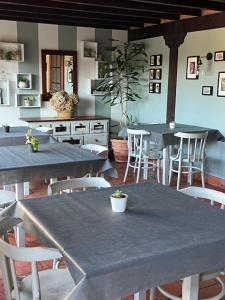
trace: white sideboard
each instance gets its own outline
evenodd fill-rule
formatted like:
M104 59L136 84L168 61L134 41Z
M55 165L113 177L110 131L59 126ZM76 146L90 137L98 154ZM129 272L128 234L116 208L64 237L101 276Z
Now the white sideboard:
M109 119L100 117L77 117L70 119L46 118L24 118L20 120L27 122L31 128L36 128L41 126L50 127L53 129L53 136L60 142L68 142L74 145L80 146L84 144L96 144L106 146L108 146L109 134Z

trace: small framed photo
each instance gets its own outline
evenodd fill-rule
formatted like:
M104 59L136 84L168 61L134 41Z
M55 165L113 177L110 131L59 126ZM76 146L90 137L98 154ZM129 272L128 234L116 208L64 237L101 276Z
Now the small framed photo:
M153 69L150 69L149 72L149 78L150 80L154 80L155 78L155 71L157 70Z
M225 72L219 72L218 75L218 79L217 94L218 97L225 97Z
M213 95L213 86L202 86L202 95L210 96Z
M155 66L155 55L151 55L150 58L150 66Z
M149 93L155 93L155 84L152 82L150 82L149 85Z
M161 80L162 76L162 69L155 69L155 79L157 80Z
M155 65L158 66L162 66L162 55L156 55L155 61Z
M189 56L191 57L187 57L186 75L186 79L198 79L198 66L199 56Z
M159 93L157 94L161 93L161 83L155 83L155 93Z
M225 59L225 51L218 51L214 53L214 61L224 61Z

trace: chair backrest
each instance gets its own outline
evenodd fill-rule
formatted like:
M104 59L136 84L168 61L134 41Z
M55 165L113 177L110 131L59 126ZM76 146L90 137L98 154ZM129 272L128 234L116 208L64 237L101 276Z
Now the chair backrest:
M130 128L127 129L128 139L128 155L134 157L138 157L142 155L142 152L144 148L144 141L143 137L150 136L150 132L144 130L128 129Z
M60 194L66 191L67 192L80 191L84 191L88 189L93 189L93 188L97 189L111 187L111 184L103 178L101 177L85 177L81 178L76 178L65 180L63 180L50 184L48 188L48 194L51 195L56 194Z
M0 239L0 268L3 273L3 278L6 296L6 298L11 300L13 299L20 300L20 295L18 285L18 283L15 266L15 261L30 262L32 267L32 282L33 300L35 295L39 295L41 300L40 289L40 284L38 272L36 262L41 261L58 259L62 257L62 256L58 250L50 248L36 247L17 247L10 244L2 238L7 235L7 231L12 229L13 226L21 222L21 219L18 223L18 218L9 218L8 217L0 219L0 230L1 234ZM14 292L14 296L12 299L12 289ZM39 299L38 297L34 299Z
M191 186L193 187L189 187L182 189L178 190L183 193L194 197L195 198L200 198L208 200L210 200L212 206L213 205L216 203L218 203L221 205L221 209L224 209L225 205L225 193L211 189L207 188L197 187Z
M99 155L104 157L108 157L108 148L104 146L95 144L85 144L81 146L81 149L87 150L92 152L96 152Z
M208 134L208 132L198 133L187 133L179 132L173 135L179 138L180 138L180 143L177 156L182 160L182 157L185 153L185 158L190 162L192 162L203 161L205 157L205 151L206 141Z

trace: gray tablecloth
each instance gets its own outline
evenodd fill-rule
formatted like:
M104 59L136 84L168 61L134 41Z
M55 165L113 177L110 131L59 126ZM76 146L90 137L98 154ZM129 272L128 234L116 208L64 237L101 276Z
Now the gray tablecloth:
M88 151L83 150L67 143L63 144L57 143L53 144L49 143L39 145L39 152L35 153L30 152L28 145L23 145L4 147L0 147L0 184L12 184L35 180L39 180L41 178L48 178L68 176L81 177L90 171L97 172L103 172L112 176L117 177L117 172L112 167L109 161L106 159Z
M220 141L224 141L224 137L218 130L204 127L189 125L182 124L176 123L175 127L176 128L172 129L169 128L169 124L164 123L160 124L142 124L133 126L129 126L129 128L139 129L143 129L149 131L151 134L151 139L155 142L156 142L159 148L164 148L169 145L173 145L177 143L180 140L173 136L175 133L180 132L191 132L189 133L203 132L208 131L209 135L208 136L208 140Z
M8 133L7 134L1 126L0 129L0 146L9 146L20 145L24 145L26 140L26 136L27 130L30 128L22 126L20 127L10 127L10 132ZM40 144L47 143L54 143L58 141L51 136L50 136L38 130L34 129L32 129L32 134L38 138Z
M30 200L22 200L17 205L8 209L8 214L22 216L25 220L26 228L40 239L57 248L63 253L72 276L77 284L67 299L80 300L113 300L132 293L204 271L216 270L225 265L225 212L165 186L154 184L144 183L119 187L129 195L127 213L112 213L110 203L110 195L115 188L69 194Z

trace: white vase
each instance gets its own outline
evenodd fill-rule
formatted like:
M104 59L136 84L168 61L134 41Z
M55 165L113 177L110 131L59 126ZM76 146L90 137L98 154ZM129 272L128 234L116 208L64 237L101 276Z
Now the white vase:
M18 86L19 88L24 89L22 88L27 88L28 87L28 83L23 81L19 81Z
M123 193L124 197L122 198L116 198L111 195L110 197L111 199L111 204L112 210L113 212L117 212L120 213L125 212L127 204L127 201L128 195L124 194Z

